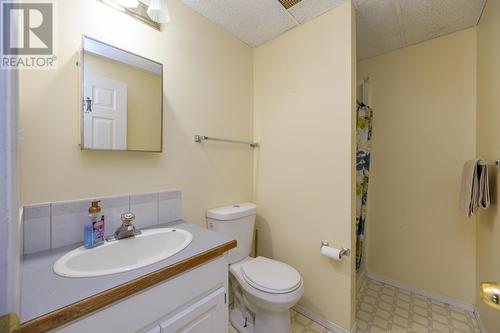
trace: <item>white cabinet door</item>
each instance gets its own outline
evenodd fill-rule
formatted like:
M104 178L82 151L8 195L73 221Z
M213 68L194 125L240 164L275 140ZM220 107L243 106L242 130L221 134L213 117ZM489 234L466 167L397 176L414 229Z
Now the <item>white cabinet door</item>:
M228 324L226 321L225 311L226 307L225 302L225 288L219 288L219 289L170 318L161 324L161 333L222 333L227 332Z
M87 74L84 83L84 147L94 149L116 149L123 150L127 149L127 83L109 79L109 78L93 74Z

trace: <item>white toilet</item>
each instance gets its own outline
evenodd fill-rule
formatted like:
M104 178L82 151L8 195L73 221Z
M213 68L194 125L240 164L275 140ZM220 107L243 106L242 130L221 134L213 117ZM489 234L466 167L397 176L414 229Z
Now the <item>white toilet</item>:
M207 220L208 228L214 231L231 237L237 240L237 247L229 252L228 256L230 271L233 277L231 290L234 297L234 306L230 313L230 319L233 326L241 333L291 333L289 309L295 305L305 292L301 276L293 267L281 262L263 257L250 258L253 237L256 211L256 205L252 203L243 203L229 206L213 209L207 211Z

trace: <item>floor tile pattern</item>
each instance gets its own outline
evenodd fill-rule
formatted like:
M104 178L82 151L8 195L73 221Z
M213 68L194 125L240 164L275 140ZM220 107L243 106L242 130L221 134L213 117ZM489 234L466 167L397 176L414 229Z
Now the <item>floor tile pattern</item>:
M473 313L392 286L369 279L365 279L357 295L357 333L481 333ZM292 310L291 314L292 324L292 333L333 333L306 317ZM238 333L234 328L230 327L229 333Z
M365 279L357 297L357 333L405 333L409 332L414 333L481 333L473 313L395 287L369 279Z
M290 313L292 322L292 333L333 333L315 322L293 310L292 309ZM229 329L229 333L238 333L236 329L235 329L230 326Z

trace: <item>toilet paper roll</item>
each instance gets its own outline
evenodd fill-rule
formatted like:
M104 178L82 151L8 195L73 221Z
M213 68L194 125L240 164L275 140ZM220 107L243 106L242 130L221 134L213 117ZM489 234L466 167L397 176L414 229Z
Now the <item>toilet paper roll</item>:
M321 254L333 259L337 261L340 261L341 259L341 250L327 246L322 246L321 249Z

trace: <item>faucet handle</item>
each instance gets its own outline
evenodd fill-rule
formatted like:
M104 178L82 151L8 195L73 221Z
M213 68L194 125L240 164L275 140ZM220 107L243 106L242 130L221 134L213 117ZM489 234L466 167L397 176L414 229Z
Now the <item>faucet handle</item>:
M121 220L123 224L131 224L133 223L135 219L135 215L131 212L129 212L121 214Z

